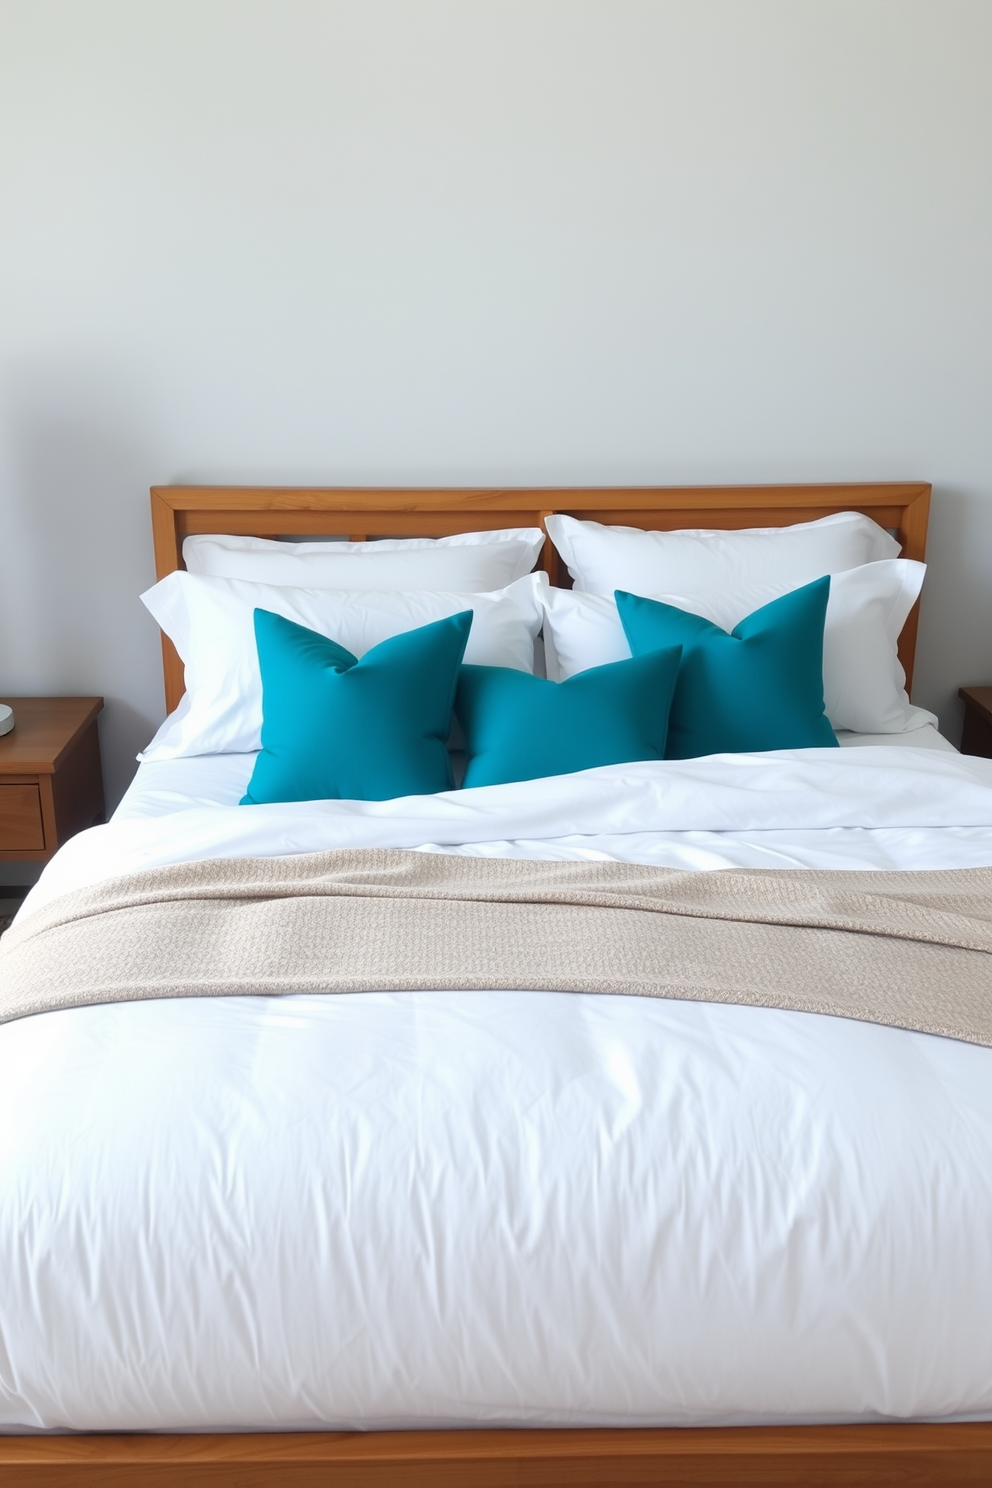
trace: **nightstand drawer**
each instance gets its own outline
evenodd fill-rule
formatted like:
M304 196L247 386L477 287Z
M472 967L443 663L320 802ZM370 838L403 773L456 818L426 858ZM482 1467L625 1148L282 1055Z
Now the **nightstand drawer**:
M45 845L39 788L34 784L0 784L0 851L18 851L41 850Z

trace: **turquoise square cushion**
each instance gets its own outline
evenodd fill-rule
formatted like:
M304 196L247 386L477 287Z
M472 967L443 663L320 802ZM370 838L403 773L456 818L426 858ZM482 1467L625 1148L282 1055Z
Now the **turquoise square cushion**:
M332 640L267 610L256 608L254 622L263 694L262 744L243 804L324 799L383 800L406 795L434 793L454 788L447 742L458 675L472 620L472 610L399 634L371 648L360 660Z
M667 604L620 591L614 594L620 617L632 653L638 657L660 647L682 646L682 661L672 701L666 758L686 758L722 752L748 752L788 748L837 746L837 740L824 712L822 664L824 622L830 584L827 576L774 600L746 617L729 634L708 620Z
M465 735L467 759L463 787L490 785L569 773L595 766L664 758L670 703L678 671L680 647L675 645L634 658L589 669L559 683L507 668L472 665L462 666L454 708Z

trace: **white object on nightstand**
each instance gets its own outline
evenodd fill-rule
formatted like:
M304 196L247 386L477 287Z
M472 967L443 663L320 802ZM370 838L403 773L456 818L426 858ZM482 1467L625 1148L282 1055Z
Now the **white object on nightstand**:
M7 705L0 704L0 736L10 732L15 727L15 718L12 708Z

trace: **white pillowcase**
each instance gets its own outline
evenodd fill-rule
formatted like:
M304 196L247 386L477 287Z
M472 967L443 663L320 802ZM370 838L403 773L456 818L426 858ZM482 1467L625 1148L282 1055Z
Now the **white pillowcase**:
M824 632L823 667L825 711L833 728L866 733L899 733L938 721L934 715L911 705L905 691L905 674L895 651L898 637L923 583L925 564L897 559L877 562L832 575ZM584 669L629 657L630 652L613 596L579 593L549 587L543 590L545 651L548 677L559 682ZM652 593L646 596L701 615L728 631L755 610L786 592L793 586L767 585L703 595Z
M180 571L169 575L140 597L176 647L186 667L186 694L139 759L160 760L194 755L257 751L261 745L262 689L254 630L254 609L265 608L334 640L358 656L389 637L469 609L475 613L464 657L467 662L533 671L534 643L544 617L539 595L547 586L546 574L532 574L499 591L481 594L438 592L348 592L269 585L193 575Z
M611 594L617 589L643 595L677 592L684 595L774 584L784 593L819 578L881 560L898 558L901 545L875 522L860 513L846 512L787 527L732 530L684 530L661 532L581 521L559 513L546 518L548 533L571 573L576 591Z
M387 539L358 543L324 541L291 543L240 535L196 535L185 538L182 553L189 573L279 585L344 590L437 590L478 593L501 589L532 572L545 540L540 527L464 533L439 539Z

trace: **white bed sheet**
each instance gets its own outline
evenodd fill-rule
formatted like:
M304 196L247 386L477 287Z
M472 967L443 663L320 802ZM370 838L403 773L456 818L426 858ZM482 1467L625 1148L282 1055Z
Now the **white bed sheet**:
M945 752L958 753L957 749L949 740L945 738L933 724L926 724L899 734L866 734L843 730L835 734L842 747L876 746L935 749Z
M245 793L256 756L252 754L204 755L172 760L142 762L115 813L115 819L130 819L162 815L190 807L212 805L235 806ZM927 725L898 735L864 735L843 731L837 737L842 747L878 746L904 748L922 748L957 754L956 748L932 725Z
M356 1427L467 1424L687 1424L992 1416L992 1049L837 1019L771 1010L581 995L435 992L139 1003L48 1014L0 1027L0 1425L7 1429ZM250 759L145 766L115 822L76 838L43 877L33 900L140 864L248 851L285 852L355 841L522 856L611 856L708 868L743 862L920 867L992 863L992 762L889 745L860 750L807 751L611 769L428 801L243 809L224 804L244 785Z

